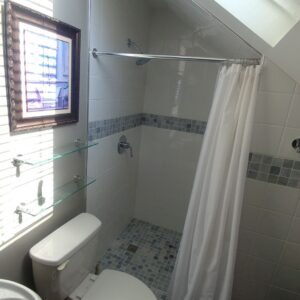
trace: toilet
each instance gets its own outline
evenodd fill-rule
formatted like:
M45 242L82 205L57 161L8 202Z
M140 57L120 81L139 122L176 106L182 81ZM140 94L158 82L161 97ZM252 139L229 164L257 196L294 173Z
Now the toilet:
M30 256L32 260L34 280L37 291L43 300L62 300L66 299L71 300L157 300L152 291L142 282L136 278L126 273L109 269L105 270L98 275L91 273L95 268L95 263L97 260L97 243L98 239L97 235L101 226L101 222L93 215L86 213L82 213L77 216L62 226L31 248L30 252Z

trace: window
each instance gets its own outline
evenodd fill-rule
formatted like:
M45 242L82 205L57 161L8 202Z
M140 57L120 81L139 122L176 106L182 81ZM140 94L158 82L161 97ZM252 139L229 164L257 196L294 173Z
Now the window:
M3 46L1 41L0 48L0 248L6 246L12 240L33 227L37 224L45 219L45 214L34 217L24 215L23 223L18 223L18 217L15 213L16 208L20 201L25 202L31 201L37 197L37 189L39 181L43 179L43 193L46 197L46 202L53 203L53 164L51 163L38 167L22 166L22 172L19 178L16 177L16 171L11 162L13 157L20 152L24 153L34 151L38 154L53 150L53 129L19 135L10 135L6 91L6 84L4 74ZM45 14L52 16L52 0L18 0L17 3L28 6L30 8L35 9ZM3 1L0 1L1 13L3 8ZM52 211L50 209L47 214ZM0 16L0 23L2 22Z
M8 78L7 83L8 87L10 127L11 132L17 132L64 125L78 122L79 112L79 84L80 44L80 29L56 20L12 2L6 2L5 11L7 16L5 31L7 40L6 47L7 74Z
M63 114L71 112L70 102L68 100L71 98L69 86L70 78L71 40L59 35L26 23L20 23L20 35L21 69L24 68L20 73L25 77L21 79L23 85L22 87L23 95L22 99L23 103L23 118L40 116L44 114Z
M250 29L272 47L276 46L279 41L300 21L300 0L214 0Z

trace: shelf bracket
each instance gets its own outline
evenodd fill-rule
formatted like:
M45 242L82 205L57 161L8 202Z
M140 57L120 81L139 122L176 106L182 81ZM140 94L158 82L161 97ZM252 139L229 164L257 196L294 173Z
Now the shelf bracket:
M79 185L82 180L82 176L81 176L77 174L78 175L74 175L73 178L73 182L78 185L78 183Z
M12 162L13 166L16 167L16 177L20 177L20 169L21 165L25 164L24 163L24 161L16 158L14 158Z
M15 211L15 212L18 216L18 223L21 224L22 224L23 220L23 212L22 211L18 206Z

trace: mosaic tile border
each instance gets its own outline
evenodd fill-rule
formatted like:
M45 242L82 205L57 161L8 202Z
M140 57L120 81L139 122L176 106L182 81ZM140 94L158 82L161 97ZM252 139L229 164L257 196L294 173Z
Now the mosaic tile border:
M88 134L89 138L90 141L106 137L122 131L142 125L141 122L142 118L142 114L136 114L134 115L129 115L127 116L110 119L97 121L89 122Z
M249 153L249 159L248 166L247 177L253 179L271 183L287 186L295 188L300 188L300 161L285 159L266 155L255 153Z
M128 129L143 125L153 127L179 131L183 132L199 134L203 135L205 133L207 122L203 121L188 119L152 114L143 113L111 119L91 122L89 124L89 140L99 139ZM300 189L300 161L285 159L266 155L257 153L250 153L247 173L247 177L252 179L291 187Z
M205 132L207 124L207 122L203 121L196 120L190 119L186 119L174 117L166 116L151 114L144 114L146 113L142 114L142 125L154 127L167 129L185 132L192 133L201 134L202 136Z
M93 140L98 139L132 128L142 125L159 128L174 130L183 132L194 133L204 135L207 123L207 122L196 120L173 117L160 115L150 114L143 113L116 118L98 121L94 121L89 123L89 140Z

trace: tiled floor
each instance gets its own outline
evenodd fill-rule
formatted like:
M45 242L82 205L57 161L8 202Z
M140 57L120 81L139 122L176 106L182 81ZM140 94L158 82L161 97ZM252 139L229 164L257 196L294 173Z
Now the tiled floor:
M154 292L159 300L165 300L178 249L181 236L179 233L156 226L139 220L133 219L127 227L114 242L111 248L109 248L100 263L101 270L108 268L126 272L140 279Z

